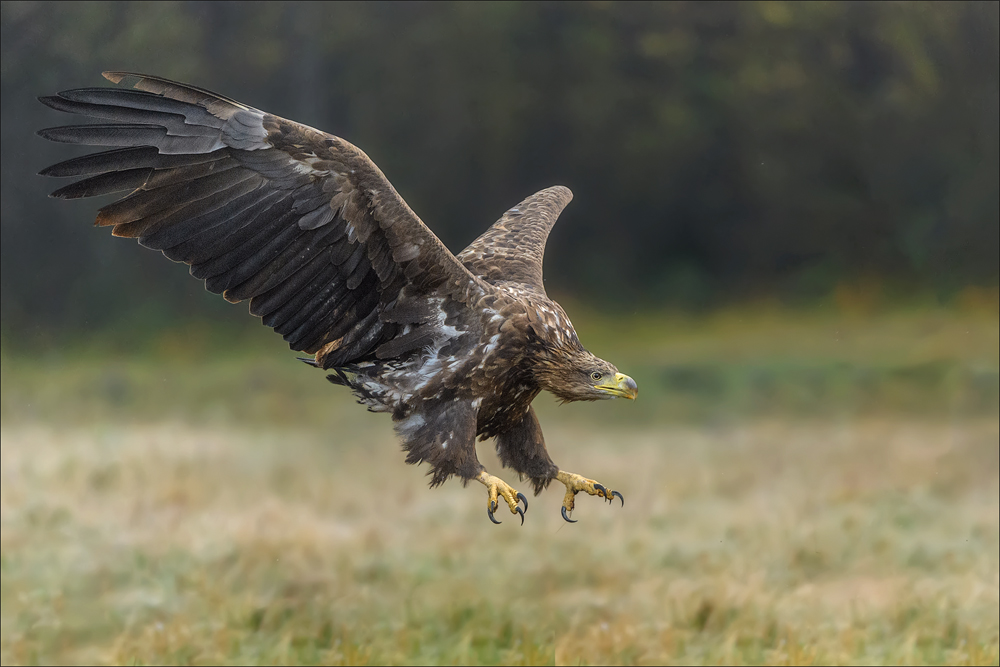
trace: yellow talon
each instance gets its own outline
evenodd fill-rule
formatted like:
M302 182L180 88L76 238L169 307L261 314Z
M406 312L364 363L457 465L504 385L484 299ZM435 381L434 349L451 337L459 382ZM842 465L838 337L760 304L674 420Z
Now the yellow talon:
M498 500L501 496L507 503L512 514L520 514L522 526L524 519L524 513L528 506L527 498L521 493L511 487L501 479L483 471L475 478L488 488L488 516L494 524L502 523L492 516L498 507ZM518 503L523 501L524 505L523 511Z
M620 493L607 488L603 485L593 480L574 473L559 471L555 477L567 487L563 502L563 515L566 520L572 522L566 514L573 511L575 504L575 497L578 492L582 491L588 494L600 497L610 501L616 497L620 499L623 507L625 501Z

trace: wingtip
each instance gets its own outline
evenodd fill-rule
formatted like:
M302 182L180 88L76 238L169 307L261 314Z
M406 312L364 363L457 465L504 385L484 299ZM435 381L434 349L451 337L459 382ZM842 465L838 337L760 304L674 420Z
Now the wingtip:
M573 193L569 187L562 185L556 185L549 188L553 192L557 193L566 200L567 203L573 199Z
M58 105L60 101L66 101L59 95L49 95L45 96L39 96L36 98L39 102L47 107L59 110Z

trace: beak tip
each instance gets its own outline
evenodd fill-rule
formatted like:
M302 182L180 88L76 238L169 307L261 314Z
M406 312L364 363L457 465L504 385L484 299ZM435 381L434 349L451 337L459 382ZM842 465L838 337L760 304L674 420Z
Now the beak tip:
M596 388L611 395L611 397L622 397L631 400L635 400L638 394L638 388L636 383L631 377L618 373L612 381L602 385L597 385Z
M638 389L637 384L630 376L625 376L623 383L624 389L631 400L636 400L638 393Z

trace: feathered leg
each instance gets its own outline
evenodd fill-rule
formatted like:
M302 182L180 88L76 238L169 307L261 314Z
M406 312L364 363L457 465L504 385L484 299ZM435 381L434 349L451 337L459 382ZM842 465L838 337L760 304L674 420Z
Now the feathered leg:
M512 428L496 436L496 452L503 466L511 468L531 479L536 496L556 477L559 470L550 457L545 447L544 438L538 421L533 410L530 406L524 417Z
M528 502L524 495L517 491L500 479L487 473L476 456L475 445L477 410L469 400L445 398L437 401L426 402L404 415L395 418L395 428L403 440L403 446L407 453L406 462L413 464L425 461L432 465L432 487L441 484L452 475L459 475L465 483L474 479L486 485L488 493L488 517L495 523L500 523L494 516L500 497L506 500L512 514L520 514L522 523ZM524 501L524 511L518 504Z
M550 483L553 479L557 479L567 487L562 506L562 516L568 521L573 522L568 515L574 510L576 493L583 492L610 500L616 497L624 504L622 495L593 480L577 474L560 470L550 458L545 447L543 435L533 409L529 408L523 419L515 426L497 436L496 447L499 458L505 467L510 467L531 479L536 495Z

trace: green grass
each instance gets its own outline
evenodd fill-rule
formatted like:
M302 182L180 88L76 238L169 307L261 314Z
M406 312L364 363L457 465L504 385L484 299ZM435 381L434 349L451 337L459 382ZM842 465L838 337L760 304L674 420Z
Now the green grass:
M371 415L280 349L280 342L250 334L235 348L224 348L190 330L119 355L99 345L24 354L4 343L2 378L2 477L0 487L0 662L20 663L768 663L920 663L997 664L1000 621L1000 425L996 395L998 325L996 315L925 310L849 320L830 315L742 314L734 311L695 319L668 317L607 321L583 315L574 318L585 342L640 381L640 401L559 407L546 398L538 405L549 448L558 464L610 484L627 496L624 509L580 497L572 526L559 518L560 489L533 497L524 527L512 516L499 527L487 522L483 488L453 481L431 492L420 469L404 465L387 418ZM484 443L479 454L486 467L518 486Z

